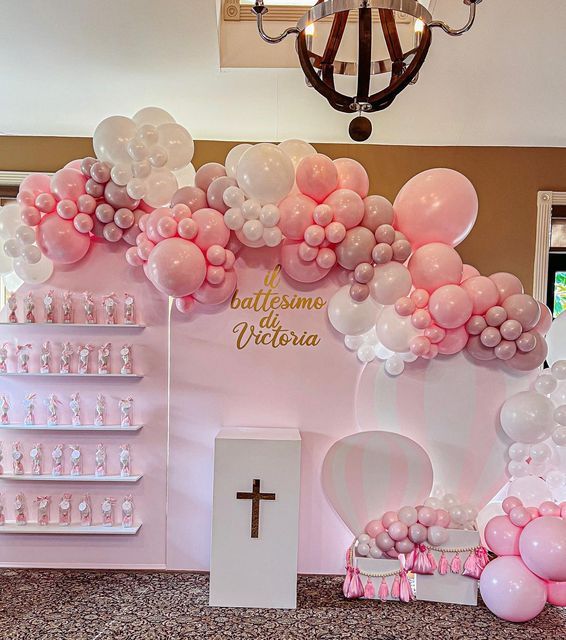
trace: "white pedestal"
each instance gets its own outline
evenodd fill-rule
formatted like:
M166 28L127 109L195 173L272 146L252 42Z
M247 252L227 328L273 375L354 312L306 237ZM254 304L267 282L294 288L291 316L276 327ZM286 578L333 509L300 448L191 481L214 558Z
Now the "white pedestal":
M478 580L459 574L454 574L449 571L446 575L442 576L437 573L430 575L416 575L416 595L419 600L477 606ZM445 545L432 552L438 564L443 548L467 547L476 547L481 544L479 534L473 531L449 530L449 538ZM462 552L461 556L462 568L470 552ZM444 552L450 564L455 553Z
M209 602L211 606L277 608L296 608L296 601L301 437L297 429L265 428L232 428L220 431L215 441L212 542ZM262 499L250 499L258 479ZM259 513L258 528L254 532L253 521L254 502Z

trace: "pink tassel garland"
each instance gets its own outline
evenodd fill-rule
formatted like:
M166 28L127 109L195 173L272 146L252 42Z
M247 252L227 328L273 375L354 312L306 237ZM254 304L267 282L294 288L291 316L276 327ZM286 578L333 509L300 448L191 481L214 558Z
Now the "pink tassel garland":
M352 577L349 586L348 593L346 597L349 599L357 599L363 597L364 593L364 587L361 581L360 574L360 570L356 567L353 571Z
M425 575L435 573L431 563L427 549L424 545L418 545L418 547L415 547L415 557L412 569L417 574Z
M453 558L451 562L450 568L452 573L459 574L461 571L461 559L459 553L456 553Z
M399 599L400 595L400 578L399 574L396 574L393 583L391 590L391 597L395 599Z
M430 567L430 573L434 573L436 571L437 567L437 563L433 553L430 549L427 554Z
M412 601L415 597L409 580L406 572L403 568L399 573L399 600L406 603Z
M438 565L438 573L441 575L445 575L447 574L449 569L448 562L448 561L444 553L445 552L442 552Z
M389 590L385 577L382 577L382 578L378 592L378 597L381 601L385 601L387 598L389 594Z
M482 561L480 553L478 548L470 553L465 563L464 568L462 575L470 577L478 580L481 576L483 569L481 565Z
M344 597L348 598L349 596L348 595L351 582L353 573L353 571L352 567L348 565L346 568L346 574L343 586L343 591Z
M364 590L364 598L369 599L374 599L375 597L375 590L372 579L368 577Z

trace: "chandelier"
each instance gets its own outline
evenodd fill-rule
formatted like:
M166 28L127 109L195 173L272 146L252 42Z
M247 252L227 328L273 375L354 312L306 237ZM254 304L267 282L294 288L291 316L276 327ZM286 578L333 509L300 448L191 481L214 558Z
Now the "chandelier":
M431 44L432 30L438 28L451 36L459 36L467 32L473 25L476 15L476 7L482 0L463 0L469 7L468 20L463 27L456 29L441 21L434 20L428 6L431 2L412 0L320 0L300 18L295 27L289 28L277 36L271 37L264 31L263 17L269 11L262 0L256 0L252 10L256 17L259 34L264 41L276 45L292 34L297 36L296 46L299 60L308 84L324 97L334 109L342 112L359 114L351 121L349 128L350 137L357 142L367 140L371 134L372 126L368 118L362 115L382 110L390 106L394 100L407 86L416 82L419 71L425 60ZM346 27L350 11L358 11L358 61L343 61L336 58ZM414 18L415 37L411 49L404 51L398 31L395 16L396 11ZM389 56L381 60L372 60L373 11L378 11L381 28ZM317 21L333 16L330 32L323 53L314 53L312 31ZM356 94L352 96L341 93L335 87L335 76L356 76L357 83ZM371 78L381 74L390 74L389 84L375 93L370 92Z

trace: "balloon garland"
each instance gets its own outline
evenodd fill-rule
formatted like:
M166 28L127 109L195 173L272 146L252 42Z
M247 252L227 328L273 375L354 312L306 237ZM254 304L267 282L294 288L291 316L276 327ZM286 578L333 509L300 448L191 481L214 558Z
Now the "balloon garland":
M164 110L148 106L131 117L113 116L101 121L92 137L96 157L73 161L51 176L36 173L23 180L16 202L0 210L0 269L4 274L13 270L25 281L36 284L48 280L55 264L77 264L86 254L92 242L126 243L125 258L132 267L141 267L158 291L175 298L177 308L186 314L199 304L218 305L230 298L237 285L235 259L240 247L278 247L283 273L299 283L316 283L335 269L343 271L349 281L329 300L328 313L331 324L363 363L384 359L389 375L400 375L408 362L466 351L477 361L498 360L521 372L539 367L545 360L547 348L544 336L550 325L550 312L527 294L516 276L502 272L485 277L464 263L454 248L470 233L478 214L478 197L468 178L451 169L432 169L415 176L403 187L392 205L384 196L369 194L369 178L362 164L347 158L332 160L301 140L289 140L279 144L236 145L228 154L224 164L208 163L195 172L194 185L180 186L181 176L191 173L194 144L189 132Z

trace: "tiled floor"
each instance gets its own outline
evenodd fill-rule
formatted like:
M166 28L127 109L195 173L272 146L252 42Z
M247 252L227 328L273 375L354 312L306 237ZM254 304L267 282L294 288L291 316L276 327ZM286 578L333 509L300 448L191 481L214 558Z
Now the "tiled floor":
M299 640L495 640L560 639L566 637L566 610L549 607L534 621L521 625L505 623L494 617L484 606L464 607L417 602L411 604L345 601L341 595L341 577L305 576L299 578L298 608L294 611L225 609L207 607L208 576L203 574L175 573L1 570L0 575L0 640L214 640L218 639Z

